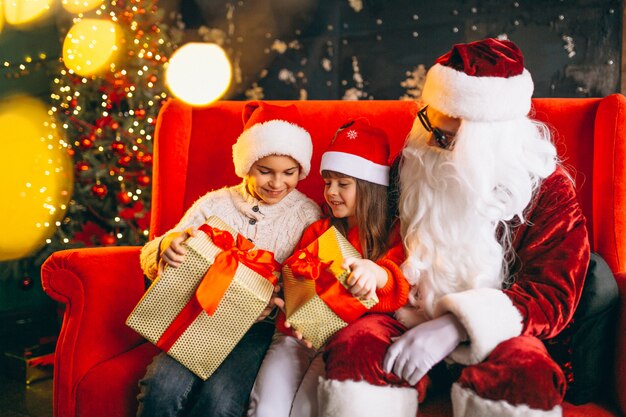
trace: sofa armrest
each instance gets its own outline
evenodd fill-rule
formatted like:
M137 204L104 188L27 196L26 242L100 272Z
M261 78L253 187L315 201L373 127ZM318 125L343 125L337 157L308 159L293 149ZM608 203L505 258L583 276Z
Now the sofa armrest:
M52 298L66 305L62 327L56 347L53 409L56 416L73 416L75 411L75 389L89 369L106 360L129 350L143 342L143 338L125 325L126 318L144 293L144 280L139 261L140 247L109 247L68 250L53 253L42 266L41 271L43 290Z
M619 298L618 317L616 330L615 351L615 363L614 372L617 403L622 413L626 416L626 272L621 272L616 274L616 279L619 291Z

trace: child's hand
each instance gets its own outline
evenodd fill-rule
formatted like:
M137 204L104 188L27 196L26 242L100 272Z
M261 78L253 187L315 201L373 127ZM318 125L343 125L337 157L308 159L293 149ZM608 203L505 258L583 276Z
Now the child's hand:
M164 237L161 246L166 248L161 252L161 260L168 265L172 267L178 267L184 260L186 252L184 246L181 244L189 237L197 236L197 229L190 228L183 232L174 232Z
M301 333L295 329L293 329L289 323L285 320L284 325L285 327L291 329L292 333L292 336L296 338L302 345L310 349L314 348L312 344L309 340L305 339ZM276 306L280 308L286 316L285 307L285 303L283 299L277 298L275 301Z
M388 278L387 273L384 269L375 263L368 259L346 258L342 266L343 268L351 270L350 275L347 280L350 292L356 297L370 299L374 297L377 288L383 287L386 283Z
M281 287L277 284L274 288L273 294L268 304L265 309L264 309L256 320L257 323L263 321L274 309L277 306L281 303L284 305L284 301L278 297Z

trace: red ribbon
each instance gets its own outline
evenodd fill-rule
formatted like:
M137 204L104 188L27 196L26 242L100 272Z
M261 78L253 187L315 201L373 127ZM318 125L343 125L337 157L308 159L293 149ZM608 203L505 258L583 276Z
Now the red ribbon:
M157 341L156 345L165 351L169 350L175 342L203 310L210 315L214 314L236 274L238 264L242 263L268 280L275 286L278 278L272 273L281 267L275 260L272 252L261 250L252 250L254 245L238 233L236 243L230 232L214 228L207 224L203 224L199 229L208 235L216 246L223 250L216 257L212 265L205 274L197 288L195 293Z
M294 276L301 276L308 279L317 280L323 270L325 270L331 265L333 261L327 262L322 262L318 255L318 241L314 241L309 247L297 251L285 261L285 264L289 266Z
M354 321L365 313L368 309L342 285L329 268L334 261L324 262L319 258L317 240L306 248L304 248L294 253L285 263L292 271L295 275L310 279L315 281L315 290L318 296L345 322L350 323Z

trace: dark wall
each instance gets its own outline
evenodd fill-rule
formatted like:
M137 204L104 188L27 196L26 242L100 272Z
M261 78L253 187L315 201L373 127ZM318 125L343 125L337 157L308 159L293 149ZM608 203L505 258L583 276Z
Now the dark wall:
M179 5L188 30L203 27L201 38L221 42L231 56L239 72L227 98L242 99L262 96L266 99L332 99L351 98L396 99L406 95L412 84L419 88L424 72L438 56L445 52L455 43L472 41L486 37L506 37L519 45L525 55L526 65L535 79L535 97L598 97L620 91L622 2L614 0L587 0L583 1L549 0L504 1L500 0L467 1L451 0L426 1L406 0L283 0L223 1L183 0ZM420 95L415 91L407 96Z

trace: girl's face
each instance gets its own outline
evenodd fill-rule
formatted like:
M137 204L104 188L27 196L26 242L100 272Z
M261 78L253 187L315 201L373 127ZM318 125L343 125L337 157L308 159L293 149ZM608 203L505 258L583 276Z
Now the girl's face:
M330 207L335 218L346 218L348 222L348 227L352 227L355 223L356 195L356 179L349 177L332 177L330 178L324 178L325 184L324 194L325 200Z
M289 156L279 155L270 155L256 161L252 166L247 176L247 190L251 195L267 204L275 204L279 202L295 188L298 182L300 173L300 167L299 163Z

